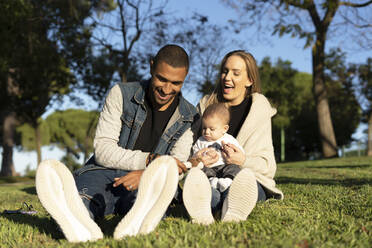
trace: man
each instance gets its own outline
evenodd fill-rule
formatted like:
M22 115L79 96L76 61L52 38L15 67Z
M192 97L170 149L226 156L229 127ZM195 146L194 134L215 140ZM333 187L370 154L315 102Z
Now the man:
M189 61L187 53L181 47L174 45L167 45L161 48L150 64L151 79L143 82L117 84L110 91L106 99L97 127L94 143L94 155L86 164L72 175L63 164L54 160L43 161L38 168L36 178L37 193L42 204L60 226L67 239L71 242L79 242L99 239L103 237L101 230L93 220L112 213L126 214L115 230L113 238L120 239L125 236L148 233L153 230L164 215L177 190L178 175L187 169L180 161L187 161L193 141L192 133L186 131L198 116L195 108L183 98L180 92L189 67ZM167 154L173 155L169 156L157 156Z

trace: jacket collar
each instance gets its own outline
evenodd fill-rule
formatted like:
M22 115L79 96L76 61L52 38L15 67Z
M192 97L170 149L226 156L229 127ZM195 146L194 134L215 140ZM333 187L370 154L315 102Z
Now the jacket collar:
M149 80L144 81L140 82L140 86L142 86L138 88L133 97L134 100L137 104L144 105L145 99L146 90L147 90L151 82L150 78Z
M270 103L267 98L263 95L258 93L252 93L252 103L251 108L236 138L240 144L244 144L245 141L261 126L269 119L277 113L276 109L272 107Z

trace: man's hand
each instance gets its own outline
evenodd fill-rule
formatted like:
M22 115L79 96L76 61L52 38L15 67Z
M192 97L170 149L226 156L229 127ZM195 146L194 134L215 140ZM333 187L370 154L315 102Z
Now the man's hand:
M113 187L117 187L121 185L127 189L129 191L133 191L137 189L138 188L141 177L144 170L135 170L137 171L132 171L127 174L126 175L119 178L114 178L115 182L114 181Z
M160 155L155 153L151 153L147 156L146 161L146 167L154 160L159 157L162 155Z
M179 174L183 174L182 173L187 171L187 167L179 160L177 158L173 157L176 161L177 162L178 170Z

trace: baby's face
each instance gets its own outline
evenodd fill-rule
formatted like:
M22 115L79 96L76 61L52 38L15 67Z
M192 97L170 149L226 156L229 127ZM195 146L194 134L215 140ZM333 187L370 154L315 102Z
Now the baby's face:
M227 131L229 126L221 122L220 117L219 119L217 115L213 115L202 119L202 134L204 138L208 141L213 141L217 140L223 136Z

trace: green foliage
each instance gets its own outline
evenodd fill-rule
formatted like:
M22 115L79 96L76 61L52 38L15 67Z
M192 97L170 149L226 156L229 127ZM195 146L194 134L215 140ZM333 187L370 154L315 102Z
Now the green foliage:
M25 171L24 172L24 177L28 178L32 178L34 179L36 175L36 171L35 169L31 169L30 165L28 164L26 167Z
M121 216L108 216L98 222L104 234L104 239L94 242L81 243L77 244L68 243L50 216L44 209L37 198L35 187L31 184L1 185L0 196L1 205L0 212L6 209L18 209L24 201L34 206L38 212L35 216L23 215L0 215L0 241L1 247L132 247L346 247L369 247L372 242L372 237L370 233L372 229L372 199L370 195L372 188L372 159L365 157L355 158L335 159L279 164L276 179L279 188L283 190L285 197L283 201L271 200L262 203L258 203L246 221L238 223L223 223L218 221L208 226L193 224L186 215L172 215L162 220L156 229L150 234L131 237L118 241L113 239L113 232L117 223L121 220Z
M318 134L318 126L315 102L313 96L310 92L312 84L311 81L311 75L308 74L308 79L303 82L303 86L307 88L306 93L302 91L302 102L300 102L301 111L294 118L286 133L290 137L287 137L288 153L289 151L288 158L297 159L301 159L301 157L308 158L313 155L321 152L321 146ZM352 89L343 86L342 81L327 81L326 85L327 87L331 114L334 125L334 129L338 145L346 145L352 142L352 135L360 123L361 111L359 104ZM301 150L296 150L297 146Z
M297 72L295 69L291 68L291 63L288 61L283 61L279 58L275 65L276 66L272 66L269 58L267 57L262 60L259 70L262 83L262 90L265 96L269 98L274 106L277 108L278 112L273 122L273 125L279 128L283 127L285 128L289 126L291 119L296 113L300 111L298 102L302 98L298 98L296 93L300 90L295 88L294 77Z
M257 0L253 1L247 1L241 6L237 7L236 1L225 1L229 5L234 7L239 11L246 12L248 18L242 18L239 14L239 19L235 21L242 26L258 27L258 33L267 30L272 30L272 34L277 34L282 37L285 34L289 34L293 37L298 37L305 40L304 48L311 47L313 66L313 77L314 95L317 106L319 128L319 132L323 135L319 137L322 144L322 150L323 156L328 157L337 156L337 144L340 145L336 140L337 136L332 129L332 122L336 124L336 121L331 119L329 112L329 105L327 95L325 76L326 65L325 56L326 41L335 37L339 38L342 37L352 47L356 47L364 49L371 46L371 25L369 18L365 18L371 11L372 1L366 1L362 3L347 2L330 0L312 1L285 0L277 1L268 1ZM348 33L352 38L345 38Z
M372 113L372 58L368 58L366 62L367 63L361 64L359 65L357 71L358 69L358 77L362 95L366 100L366 112L370 114Z
M72 172L81 167L82 166L79 162L75 160L74 156L73 156L69 153L67 153L63 158L62 156L61 162L66 165L67 168Z
M83 84L79 88L83 89L85 92L101 105L102 105L109 89L111 88L114 82L120 82L120 78L115 77L116 73L118 69L117 63L119 63L117 60L113 59L111 55L103 48L98 54L94 55L92 54L88 56L87 61L89 61L84 68L81 69L82 73ZM142 80L142 76L139 72L137 68L139 68L138 61L133 60L129 60L132 62L129 65L128 71L126 73L128 82L133 82Z
M36 150L36 145L35 128L34 128L30 125L26 123L20 126L16 129L21 138L20 148L23 150L27 151L31 151ZM45 146L50 144L50 137L49 128L47 124L44 120L40 118L38 122L40 126L41 136L41 146Z
M2 90L0 94L0 108L1 114L8 112L17 114L16 118L21 124L27 123L35 129L39 130L38 121L53 101L61 99L63 95L69 94L78 81L75 74L84 63L85 55L90 48L90 32L89 25L84 21L99 7L98 0L90 1L86 0L68 1L61 0L45 1L13 0L15 1L0 1L0 24L1 28L0 35L0 85ZM6 152L5 160L3 160L2 171L12 171L8 168L13 164L11 154L12 146ZM38 160L41 160L40 143L40 137L37 141ZM8 130L7 136L12 144L13 134Z
M329 94L329 102L337 143L340 146L349 144L351 139L351 134L355 131L361 120L362 111L356 96L355 90L352 82L356 79L355 69L353 65L347 65L345 60L346 58L345 54L339 49L331 49L327 55L325 61L325 77L328 96Z
M87 111L76 109L70 109L63 111L57 111L47 117L46 122L49 128L50 135L51 139L50 142L57 145L59 147L66 150L67 154L72 154L78 158L80 153L84 153L85 159L93 150L93 142L95 131L96 126L98 121L98 112L94 111Z
M313 157L320 153L321 149L321 145L318 133L318 126L316 108L314 98L312 92L312 75L305 73L300 73L292 68L290 62L279 60L273 66L268 58L265 58L260 65L260 71L263 94L267 96L278 111L277 115L273 118L273 136L275 151L278 158L280 149L280 130L283 126L286 131L286 159L291 160L295 160ZM344 59L344 55L338 51L334 51L327 56L326 63L326 83L332 119L334 123L334 128L338 145L348 145L352 140L352 135L355 131L361 119L361 110L352 85L352 81L355 77L352 66L346 66Z

